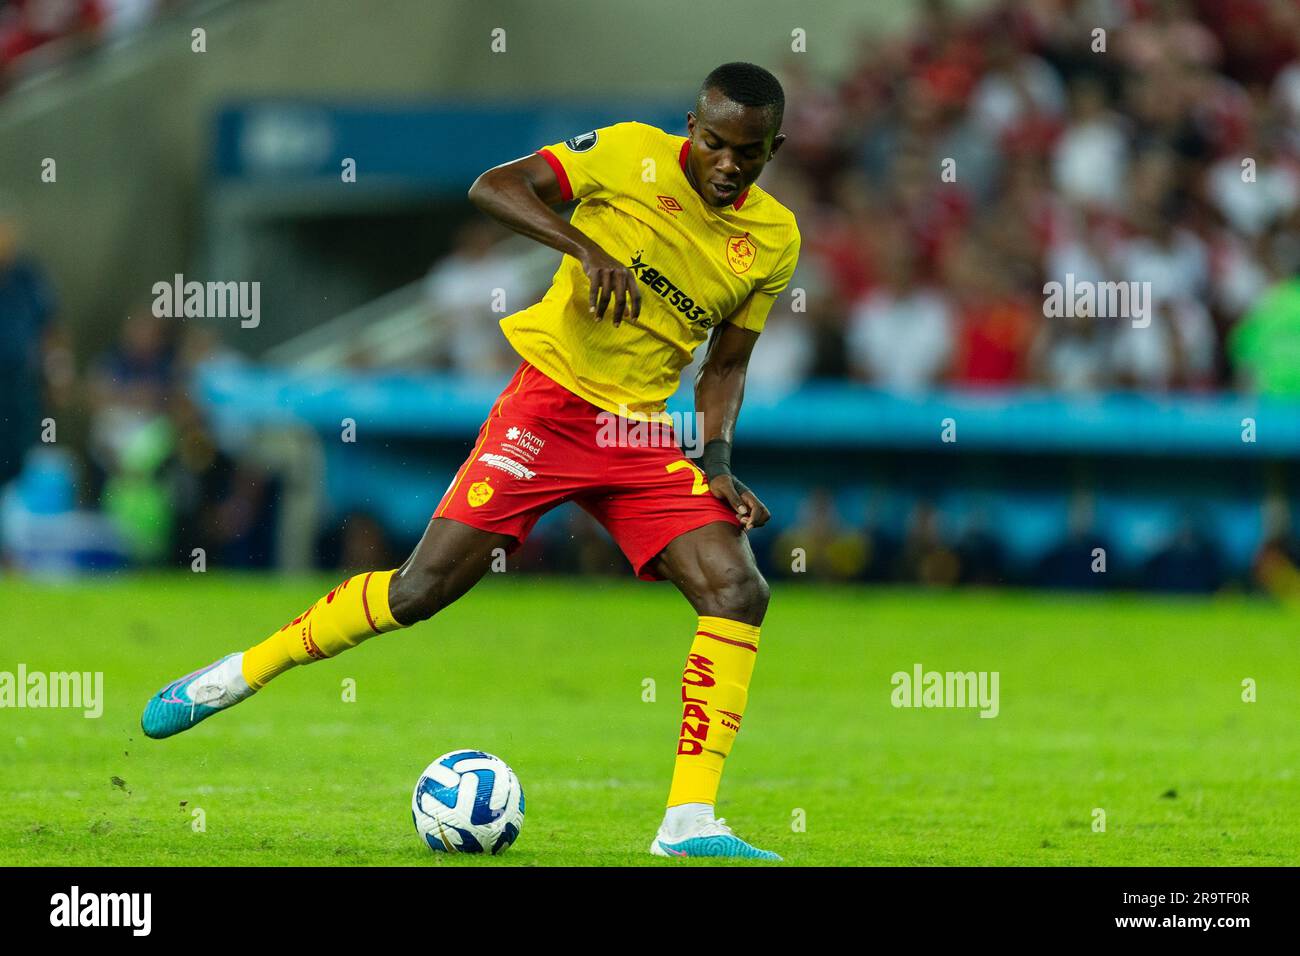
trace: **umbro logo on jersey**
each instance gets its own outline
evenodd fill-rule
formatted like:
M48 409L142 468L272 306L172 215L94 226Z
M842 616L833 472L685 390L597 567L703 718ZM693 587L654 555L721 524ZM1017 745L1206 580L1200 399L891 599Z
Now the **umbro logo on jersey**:
M658 195L658 208L662 211L675 215L684 209L674 197L665 195Z
M597 143L598 135L596 131L586 132L565 141L565 145L571 152L584 152L590 150Z

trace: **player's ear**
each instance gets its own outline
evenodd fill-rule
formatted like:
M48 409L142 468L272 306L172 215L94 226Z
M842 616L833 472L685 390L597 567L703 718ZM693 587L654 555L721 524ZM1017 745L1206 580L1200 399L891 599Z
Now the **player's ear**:
M696 117L694 111L688 111L686 115L686 125L688 138L692 138L696 122Z
M786 138L784 133L778 133L773 139L769 154L769 160L775 156L778 150Z

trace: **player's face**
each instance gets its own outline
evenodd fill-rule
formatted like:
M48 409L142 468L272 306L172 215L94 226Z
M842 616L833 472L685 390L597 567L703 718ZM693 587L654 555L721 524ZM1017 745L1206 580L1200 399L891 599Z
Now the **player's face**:
M708 204L719 207L731 204L753 183L785 139L770 128L771 118L768 111L735 103L715 90L709 90L700 105L699 114L687 113L687 128L691 144L687 160L687 169L693 186Z

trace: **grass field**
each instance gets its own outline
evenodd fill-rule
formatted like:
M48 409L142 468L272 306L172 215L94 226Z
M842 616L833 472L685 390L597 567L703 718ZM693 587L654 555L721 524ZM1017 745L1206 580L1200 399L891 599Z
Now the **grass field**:
M377 637L346 656L286 674L259 696L179 737L159 742L143 738L137 721L144 702L165 681L260 638L312 603L336 578L286 580L213 574L140 577L53 587L0 578L0 671L103 671L106 704L99 720L68 710L0 709L0 865L683 865L646 854L666 797L679 721L679 677L695 618L670 586L608 581L491 580L441 616L405 632ZM742 731L730 760L717 811L745 837L799 865L1255 865L1300 863L1300 629L1291 612L1254 600L1094 599L1037 594L858 590L777 585ZM517 845L500 858L435 857L418 841L409 816L410 791L424 766L438 754L461 747L483 748L505 757L521 776L528 816ZM898 709L890 704L892 673L928 669L1000 672L1000 714L984 720L974 710ZM1258 702L1242 702L1244 678L1257 681ZM645 678L657 682L657 702L642 701ZM343 701L343 679L356 681L356 702ZM1093 832L1094 808L1105 810L1105 832ZM202 809L207 830L194 830L194 809Z

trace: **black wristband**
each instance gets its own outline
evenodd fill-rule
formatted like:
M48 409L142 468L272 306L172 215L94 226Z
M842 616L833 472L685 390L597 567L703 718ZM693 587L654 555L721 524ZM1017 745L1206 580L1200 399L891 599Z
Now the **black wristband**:
M730 460L732 447L731 443L719 438L708 441L705 445L700 456L699 466L708 479L723 475L732 475Z
M742 495L750 490L732 473L730 460L732 447L730 442L723 439L714 439L706 443L700 457L699 466L708 480L724 475L731 477L738 494Z

